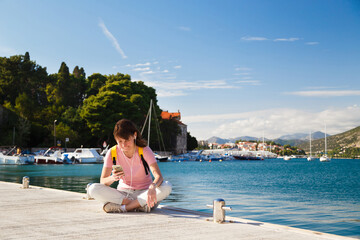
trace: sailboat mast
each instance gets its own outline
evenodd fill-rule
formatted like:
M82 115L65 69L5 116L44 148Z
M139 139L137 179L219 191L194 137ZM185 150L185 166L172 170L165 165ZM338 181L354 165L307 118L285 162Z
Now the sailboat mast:
M327 155L327 143L326 134L327 136L326 131L327 131L326 128L326 123L325 125L325 155Z
M312 133L310 130L310 158L312 155Z
M152 98L150 102L149 118L148 133L148 145L150 145L150 133L151 119L152 104Z

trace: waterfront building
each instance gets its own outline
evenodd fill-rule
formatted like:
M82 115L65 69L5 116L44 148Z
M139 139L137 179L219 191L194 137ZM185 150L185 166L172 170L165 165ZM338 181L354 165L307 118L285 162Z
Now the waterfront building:
M198 143L199 146L208 146L208 144L209 144L207 140L199 140Z
M161 114L161 118L163 119L170 120L170 119L176 121L180 129L180 132L172 142L175 142L175 145L173 150L174 154L179 154L186 153L187 151L187 125L181 122L181 114L178 110L178 112L171 113L167 111L163 111Z

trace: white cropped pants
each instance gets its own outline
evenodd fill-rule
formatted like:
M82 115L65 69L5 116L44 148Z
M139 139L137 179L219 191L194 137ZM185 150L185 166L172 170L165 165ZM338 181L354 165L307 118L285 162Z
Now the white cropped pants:
M140 190L134 190L128 189L118 190L109 186L99 183L94 183L90 185L88 190L91 197L98 201L102 202L104 204L110 202L118 204L122 204L124 198L127 198L133 200L137 199L141 206L142 207L147 204L147 199L148 189ZM163 200L170 195L172 188L171 182L166 181L162 181L164 182L160 186L156 188L156 192L157 202L159 202Z

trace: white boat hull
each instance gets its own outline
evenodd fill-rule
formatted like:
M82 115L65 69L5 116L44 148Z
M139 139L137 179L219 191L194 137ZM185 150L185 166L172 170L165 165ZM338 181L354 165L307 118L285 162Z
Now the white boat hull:
M1 152L0 155L0 164L13 165L21 165L33 163L33 158L30 157L32 156L13 156L3 155Z
M98 163L102 163L102 158L79 158L78 161L79 159L79 163L86 164Z
M64 162L67 161L71 162L74 164L80 163L81 164L103 163L103 156L100 156L98 152L97 152L95 148L79 148L74 151L75 152L70 152L62 153L61 156Z
M320 156L320 162L330 162L331 159L330 158L326 156L322 156L321 158Z
M63 164L63 160L62 159L58 157L44 156L35 156L35 163L40 164Z

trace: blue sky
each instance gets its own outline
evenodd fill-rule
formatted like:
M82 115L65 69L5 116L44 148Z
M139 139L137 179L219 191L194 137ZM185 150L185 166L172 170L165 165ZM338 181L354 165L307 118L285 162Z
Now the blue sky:
M29 52L32 59L52 73L57 72L63 60L71 70L77 65L84 68L88 76L94 73L113 74L119 72L131 75L133 80L141 80L156 89L159 106L164 110L181 112L183 122L188 125L188 131L199 140L215 136L226 138L245 136L263 137L274 138L287 134L323 130L326 122L328 134L340 133L360 125L360 2L356 0L235 0L129 1L80 1L0 0L0 56L9 56Z

